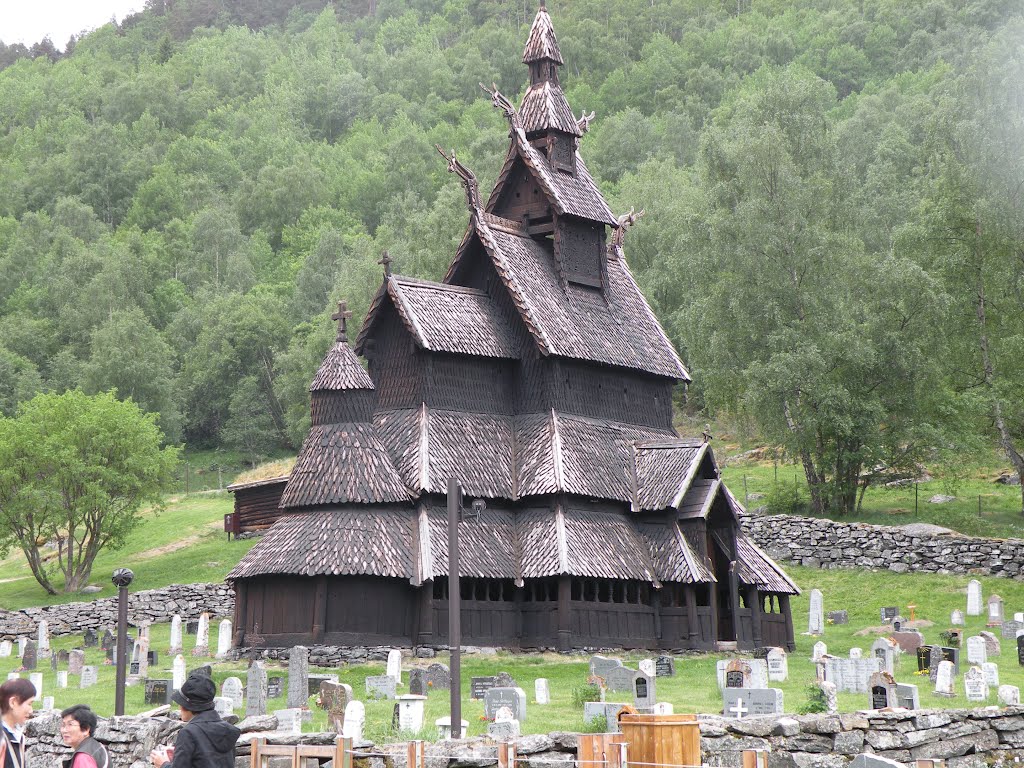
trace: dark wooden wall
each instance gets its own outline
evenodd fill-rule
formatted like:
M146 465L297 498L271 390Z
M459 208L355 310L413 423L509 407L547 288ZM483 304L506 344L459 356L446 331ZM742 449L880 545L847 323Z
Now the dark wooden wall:
M668 379L585 362L562 359L544 362L551 367L549 406L563 412L668 430L672 429L672 397L673 382Z
M346 423L371 422L377 401L376 390L348 390L346 391L314 391L311 396L311 405L312 425L317 426L329 424Z
M423 402L425 367L422 359L417 353L413 339L392 306L388 303L374 335L374 343L368 352L369 372L377 390L379 407L388 409L417 408Z
M509 174L510 182L506 185L493 213L517 222L526 217L533 220L551 216L550 206L543 191L521 160L517 158Z
M278 482L244 488L234 489L234 513L238 515L239 527L239 532L256 531L263 530L270 527L281 515L279 508L280 501L286 485L286 479L282 479Z
M462 356L450 354L421 352L421 356L426 358L426 374L425 400L430 407L441 409L509 415L513 412L513 400L512 396L515 362L510 360L491 358Z

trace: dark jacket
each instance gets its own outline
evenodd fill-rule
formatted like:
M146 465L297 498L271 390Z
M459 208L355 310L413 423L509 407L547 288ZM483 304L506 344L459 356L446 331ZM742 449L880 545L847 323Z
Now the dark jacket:
M83 740L71 757L62 761L65 768L73 768L75 759L79 753L89 756L95 764L96 768L109 768L110 764L109 756L105 747L91 736Z
M235 760L234 751L236 742L241 732L238 728L225 721L213 710L195 713L192 718L178 734L176 739L173 760L166 765L170 768L234 768Z
M14 740L10 732L7 728L6 724L1 724L0 728L3 732L1 736L6 744L6 749L2 768L16 768L16 766L25 767L25 740L23 735L20 742Z

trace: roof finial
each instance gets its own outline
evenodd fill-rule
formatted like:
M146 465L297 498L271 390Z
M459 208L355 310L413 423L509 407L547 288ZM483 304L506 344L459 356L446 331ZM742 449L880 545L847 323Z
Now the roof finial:
M346 301L339 301L338 305L338 309L336 313L332 314L331 319L338 322L338 328L337 341L346 343L347 339L346 327L348 318L352 317L352 312L348 310Z
M377 263L383 266L385 277L390 277L392 273L391 264L392 266L392 260L387 250L383 250L382 253L382 257Z
M472 171L459 161L453 148L449 157L439 145L435 144L436 149L448 162L448 171L457 175L462 179L464 185L467 198L467 203L471 211L474 212L482 207L480 198L478 181Z
M492 83L492 87L489 88L480 82L480 87L491 96L492 104L503 112L511 127L515 128L517 124L518 114L515 107L504 94L499 91L497 85Z
M612 234L611 241L609 245L613 255L617 256L621 255L625 235L628 229L640 218L646 214L643 208L637 213L632 206L629 212L618 217L618 226Z

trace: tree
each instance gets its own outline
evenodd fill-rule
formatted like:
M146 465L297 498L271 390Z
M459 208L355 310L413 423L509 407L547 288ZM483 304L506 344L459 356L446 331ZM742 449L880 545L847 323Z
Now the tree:
M170 478L177 459L177 448L161 448L162 436L154 415L144 413L132 401L119 401L112 392L89 397L77 389L59 395L42 393L20 406L17 417L0 419L0 551L7 552L13 545L21 548L38 583L50 594L56 594L55 577L62 575L64 593L76 592L87 584L96 555L103 549L123 546L126 535L141 522L139 512L145 504L160 505L160 492ZM57 557L47 557L43 551L52 546Z

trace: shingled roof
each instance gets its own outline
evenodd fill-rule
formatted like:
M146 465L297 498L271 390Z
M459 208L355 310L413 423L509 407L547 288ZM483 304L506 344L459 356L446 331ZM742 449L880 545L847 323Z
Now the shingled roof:
M528 64L537 61L547 59L559 64L563 63L558 44L550 17L543 3L538 10L528 36L523 55L523 62Z
M517 358L518 352L513 333L492 299L482 290L394 275L387 275L369 309L355 348L361 352L384 305L388 299L419 347L431 351L502 358Z
M465 239L445 280L452 279L469 251L474 237L483 245L542 354L598 362L647 372L689 382L690 377L622 259L608 259L607 288L604 296L573 284L563 285L550 254L540 242L509 227L494 226L487 217L474 217L473 237Z
M637 509L656 510L679 507L708 449L706 443L677 440L669 441L655 441L636 444L636 457Z
M527 135L553 129L572 135L581 136L581 131L560 86L550 81L541 81L530 86L524 96L519 109L519 114L523 129Z
M324 358L310 386L310 391L329 391L363 389L370 390L374 389L374 384L345 340L339 340L334 342Z

